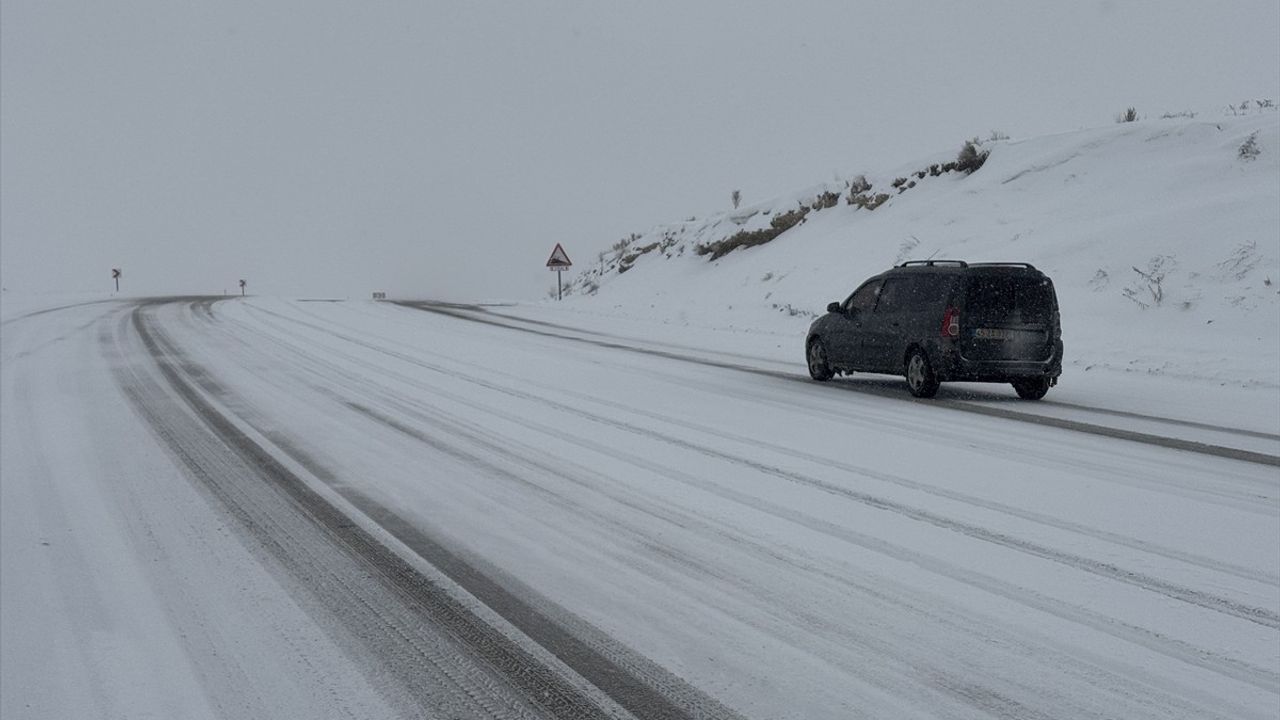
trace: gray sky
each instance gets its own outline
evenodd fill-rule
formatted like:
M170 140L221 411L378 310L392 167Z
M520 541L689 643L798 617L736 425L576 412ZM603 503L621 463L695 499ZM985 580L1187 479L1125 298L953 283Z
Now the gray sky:
M1280 1L1061 2L1004 1L596 2L588 0L341 2L326 0L220 0L212 2L2 0L0 15L0 277L10 292L108 290L110 267L123 267L129 294L233 291L238 277L263 294L362 296L372 290L429 297L540 297L555 280L542 266L556 241L580 267L618 238L652 225L725 209L735 187L748 203L862 170L887 170L998 129L1020 138L1105 124L1128 105L1149 116L1191 108L1211 112L1244 98L1280 98Z

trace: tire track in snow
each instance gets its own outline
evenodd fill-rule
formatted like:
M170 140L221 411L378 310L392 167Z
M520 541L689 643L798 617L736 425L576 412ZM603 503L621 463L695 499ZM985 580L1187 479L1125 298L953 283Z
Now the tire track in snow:
M920 566L939 575L1084 626L1187 663L1270 692L1276 692L1280 685L1275 675L1258 667L1222 657L1192 645L1030 590L988 575L979 574L851 530L754 497L723 488L649 459L578 438L565 438L547 430L540 430L546 434L659 473L753 509L786 519L813 530L908 564ZM442 391L392 370L365 364L367 368L394 380L501 418L507 418L502 412L480 404L471 397ZM404 393L385 386L370 386L353 379L352 396L369 397L371 392L388 399L390 405L404 405L391 398L405 398ZM274 336L290 336L321 349L330 356L338 355L362 364L360 357L343 353L284 327L272 324ZM475 378L408 356L399 359L447 376L475 382ZM344 335L341 340L357 343L386 356L397 353ZM336 379L348 374L338 365L330 365L329 372ZM302 322L315 330L334 336L332 329ZM534 401L544 401L540 397L518 392L518 397ZM424 406L420 410L435 413L434 406ZM403 434L414 434L411 429L401 429Z
M1230 486L1221 487L1182 483L1162 472L1159 481L1154 483L1142 475L1125 471L1126 480L1112 465L1083 459L1079 454L1062 455L1044 457L1058 462L1069 461L1070 467L1089 470L1106 475L1109 481L1120 481L1145 489L1168 491L1194 499L1209 499L1224 506L1275 517L1275 493L1280 489L1272 479L1262 483L1252 482L1235 490ZM830 396L832 390L851 391L901 402L935 405L951 401L915 400L904 397L899 387L901 381L871 377L855 382L821 384L796 376L812 397ZM807 397L788 392L788 388L777 384L768 384L744 387L731 381L721 383L722 392L732 392L738 397L792 410L803 404ZM700 390L707 390L706 383L675 371L657 367L638 367L622 358L600 361L630 372L648 374L658 379ZM890 423L902 430L914 430L918 426L905 422L896 422L889 412L893 408L886 406L877 406L878 418L874 426L883 427L882 423ZM813 412L841 422L858 421L853 413L857 406L846 407L850 412L837 413L819 406L813 406ZM945 435L968 442L970 436L942 430ZM1183 459L1178 453L1166 457L1163 462L1172 464ZM1025 458L1025 449L1019 448L1008 457ZM988 437L987 448L995 448L995 439ZM1230 428L1209 426L1220 432L1230 432ZM1154 421L1166 420L1155 416L1143 416ZM1005 449L1013 451L1014 446L1004 442ZM955 400L960 403L972 403L968 400Z
M1162 546L1139 539L1061 519L1052 516L913 480L902 476L801 451L758 438L750 438L669 415L645 410L571 390L526 383L563 397L572 397L587 403L648 418L667 425L678 427L753 448L761 448L806 462L969 505L990 510L1031 522L1102 541L1262 584L1280 584L1280 575L1250 568L1192 553Z
M1280 434L1225 426L1203 422L1164 417L1128 411L1088 406L1054 399L1041 400L1039 404L1112 416L1223 433L1235 434L1267 440L1280 441ZM440 303L444 307L481 314L509 321L551 328L580 334L613 339L622 342L642 342L638 339L550 322L531 319L492 310L490 306ZM774 364L784 364L774 359L732 352L705 350L718 355ZM689 352L699 352L700 348L669 343L654 343L666 347ZM414 309L424 309L411 302L396 302L396 304ZM1005 397L992 394L991 398L1005 401Z
M1017 586L991 576L962 569L928 556L744 493L734 491L650 459L597 442L569 438L574 445L615 458L727 500L888 557L927 569L950 579L1094 629L1169 657L1271 692L1280 692L1280 678L1256 666L1225 658L1134 625ZM700 517L654 505L644 506L614 490L582 485L621 504L685 529L694 527L734 545L748 548L757 558L778 567L810 573L855 592L925 615L908 593L890 595L882 588L850 581L858 572L839 575L793 556L786 556L737 532L729 532ZM643 543L675 565L689 568L687 574L694 578L717 578L736 592L753 597L774 597L782 612L793 613L807 625L824 628L824 636L841 635L850 643L863 645L918 669L928 662L920 657L907 657L901 649L857 636L819 616L785 604L776 592L691 560L649 540ZM543 465L494 441L485 440L479 432L465 432L456 419L434 418L421 413L440 414L428 405L418 409L398 408L412 418L430 423L435 430L459 437L495 456L508 455L547 473L564 476L565 470ZM386 414L356 402L337 399L349 407L405 435L465 461L473 461L525 485L529 483ZM931 671L935 685L962 698L972 691L991 698L992 694L937 667ZM1037 656L1022 637L1007 636L1002 641L1005 645L1019 647L1029 659ZM984 641L991 641L990 630L954 625ZM635 528L622 528L640 540L646 540ZM573 500L558 496L559 502L576 506ZM389 396L383 400L392 405L404 405ZM548 437L560 437L557 433L542 430ZM544 488L533 486L539 493L550 493ZM581 507L578 512L593 514Z
M941 575L1126 640L1165 655L1273 692L1280 688L1280 680L1266 670L1226 658L1139 627L1016 586L993 577L962 570L944 562L886 542L693 477L618 450L564 436L544 428L532 428L556 438L619 457L639 466L653 469L725 498L888 556L926 568ZM920 520L976 537L1017 550L1031 550L1035 555L1213 610L1274 627L1274 613L1156 579L1154 587L1142 584L1149 577L1109 564L1031 544L976 526L962 524L959 528L951 526L946 518L918 511ZM286 317L257 307L260 311L417 366L517 398L540 403L589 420L707 454L756 469L762 466L668 435L595 414L536 395L509 388L390 349L380 347L326 327ZM405 383L501 418L507 415L467 398L427 385L389 369L366 365L371 369ZM277 325L275 329L332 354L335 350ZM800 484L809 484L809 478L775 468L769 473ZM876 507L883 499L857 492L847 498ZM886 502L879 509L917 515L915 508ZM843 490L817 480L816 489L844 496ZM338 353L353 361L362 362L359 357Z
M684 720L694 718L736 718L732 711L656 666L632 661L629 668L618 662L621 652L610 657L571 634L498 583L385 506L335 479L298 449L284 445L281 449L336 490L417 554L549 652L640 720ZM605 717L573 688L508 641L509 648L497 647L505 638L476 618L465 617L460 621L455 616L468 611L454 608L450 620L455 624L465 621L469 633L461 633L468 646L524 692L533 706L541 705L556 717ZM225 431L238 444L249 443L247 450L262 465L287 473L271 456L230 424L187 383L186 377L212 396L228 396L205 370L170 343L159 329L149 329L143 315L135 312L135 327L161 364L167 378L192 407L200 403L199 415L222 435ZM313 514L331 514L325 525L339 528L341 534L365 532L327 504ZM361 554L370 554L369 543L378 554L393 556L377 560L381 564L403 565L403 561L370 537L358 543ZM309 505L325 502L305 487L305 483L294 477L283 483L290 495L304 495ZM417 573L404 567L395 567L395 578ZM165 368L180 367L183 378ZM428 581L419 577L413 581L419 586ZM646 671L642 678L633 673L642 669Z
M810 463L986 509L1057 529L1121 546L1258 583L1274 585L1280 582L1280 575L1254 569L1159 545L1105 530L1089 527L1036 512L973 496L866 467L855 465L800 451L761 439L739 435L706 425L687 421L672 415L648 411L636 406L605 400L593 395L530 381L517 375L500 371L490 371L490 375L504 376L526 388L538 388L556 397L572 398L601 407L657 421L666 426L674 426L737 443L749 448L761 448ZM1269 516L1274 514L1274 504L1268 501L1264 510ZM756 395L744 395L754 400Z
M478 377L425 362L406 353L384 348L326 327L293 319L291 321L400 360L517 398L539 402L565 413L635 434L644 436L803 486L808 486L877 509L882 510L1090 573L1274 629L1280 629L1280 614L1272 609L1253 606L1105 562L1058 550L882 497L857 491L761 462L751 460L692 442L680 437L589 412L579 407L500 385Z
M1129 419L1251 437L1267 440L1280 441L1280 434L1230 427L1203 422L1164 417L1128 411L1088 406L1054 399L1047 399L1039 401L1039 405L1057 407ZM519 323L551 328L580 334L613 339L622 342L643 342L638 339L550 322L526 318L516 315L495 311L484 305L465 305L441 303L443 306ZM705 350L695 347L669 343L657 342L652 344L689 352L712 352L720 356L779 365L784 364L774 359L738 353ZM423 309L410 302L396 302L396 304L414 309ZM1006 397L992 394L991 399L1006 400Z
M124 301L113 299L98 300L82 302L69 304L37 310L4 320L0 322L0 326L12 324L24 320L64 310L78 308L90 305L106 303L115 303Z
M32 346L27 347L11 355L3 357L0 362L6 363L31 357L41 352L47 348L67 340L78 333L83 332L99 324L102 320L117 311L114 309L110 309L95 316L90 320L64 332L50 339ZM58 310L81 307L99 303L82 303L82 304L63 307L52 310L39 311L34 315L41 315ZM20 320L28 316L22 316L12 320Z
M1168 642L1147 630L1124 624L1063 603L1059 607L1054 604L1060 602L1007 584L1013 593L1023 592L1023 597L992 591L991 587L983 584L983 578L978 578L977 583L967 582L974 587L1017 601L1023 601L1023 605L1052 614L1056 609L1066 613L1057 616L1121 638L1165 655L1236 679L1241 679L1246 683L1268 683L1267 673L1246 665L1234 664L1230 661L1222 662L1213 655L1183 643ZM1075 667L1076 678L1091 678L1091 684L1097 684L1100 689L1107 688L1107 692L1122 696L1130 695L1129 683L1136 682L1162 688L1171 696L1162 700L1164 711L1151 711L1154 716L1190 716L1205 717L1217 715L1215 711L1207 710L1208 705L1195 707L1184 705L1184 701L1176 700L1178 688L1172 687L1156 676L1144 676L1139 667L1115 665L1099 657L1090 657L1086 652L1083 658L1070 660L1065 666L1055 665L1055 671L1071 672L1070 667ZM886 660L899 659L908 662L906 676L918 676L918 672L929 675L931 687L988 712L995 712L994 708L1003 707L1008 708L1019 704L1014 698L1023 697L1019 692L1009 697L993 688L975 683L976 674L967 679L952 675L944 666L929 670L937 662L926 652L910 661L898 650L890 646L878 646L884 648ZM407 399L416 395L391 388L370 383L353 375L339 365L329 364L325 377L333 381L321 379L321 387L344 387L349 397L361 399L350 401L365 408L364 402L371 402L370 398L380 398L379 407L386 401L391 405L419 405ZM456 416L439 414L434 405L420 405L421 411L436 416L436 420L430 420L432 430L428 435L429 445L439 449L440 443L445 443L444 447L459 447L441 438L459 433L455 424ZM1045 646L1029 645L1021 635L1000 635L1003 639L991 639L978 632L978 628L989 628L989 625L975 625L971 619L967 630L961 624L961 632L973 633L976 642L996 642L1003 647L1023 647L1030 651L1043 651ZM473 459L489 466L480 456L486 457L502 455L504 443L490 442L484 446L485 430L475 426L473 434L462 433L460 437L477 443L480 455L473 456L457 456L461 460ZM884 688L901 690L901 679L889 674L884 676L884 670L877 660L868 660L868 664L875 664L877 669L871 670L865 664L851 671L861 676L881 676ZM793 559L781 556L776 552L767 552L763 547L755 546L761 555L780 563L777 568L784 569ZM408 426L405 420L394 420L389 425L398 425L397 431L408 436L422 436L422 431ZM910 608L919 599L905 593L894 596L896 605ZM846 584L852 591L876 594L861 585L850 583L844 578L826 576L830 579ZM739 584L741 594L764 594L757 585ZM928 566L928 561L939 562L928 556L923 556L924 562L910 560L912 556L896 557L909 564ZM952 578L965 582L965 573L954 566L942 564L942 568L950 568ZM518 447L507 447L508 451L515 452L522 460L521 465L530 465L525 456L520 454ZM815 625L826 626L818 616L809 615L806 621ZM300 361L311 355L302 355L296 346L283 345L291 352L297 352ZM1092 712L1068 712L1067 716L1074 717L1093 716ZM276 342L290 332L281 331L270 333ZM777 609L784 612L795 612L794 606L781 606ZM849 577L862 577L860 571L850 570ZM406 407L397 411L405 411L416 419L418 415ZM1034 710L1034 705L1018 716L1029 716ZM1088 619L1099 619L1102 626L1094 626ZM820 643L832 642L833 635L829 634ZM859 641L855 634L845 638L850 642ZM1036 653L1027 652L1028 660L1036 659ZM740 542L741 536L722 536ZM1055 652L1062 652L1061 648L1053 648L1053 643L1047 643ZM678 521L683 524L690 516L685 516ZM636 466L643 465L644 460L636 460ZM1068 706L1051 705L1062 710ZM1032 690L1032 698L1040 693ZM517 483L526 481L516 477ZM396 402L393 398L398 398L404 402ZM1216 712L1226 712L1219 707ZM1101 664L1100 668L1090 664ZM1054 716L1061 716L1061 712L1057 712ZM660 470L662 466L652 465ZM997 587L1001 580L995 580ZM332 356L332 346L328 353ZM800 568L807 571L813 568ZM543 466L550 472L549 466ZM948 577L945 572L939 574ZM1111 678L1104 682L1102 678ZM464 420L462 425L469 425Z
M899 393L842 383L831 386L845 391L889 397L902 402L922 403L966 412L1134 442L1272 466L1280 467L1280 456L1208 443L1128 430L1119 428L955 400L937 399L925 400L901 398ZM597 340L511 324L428 303L397 301L399 305L477 323L486 324L511 330L614 349L753 374L794 382L812 383L808 377L794 373L769 370L751 366L605 340ZM1235 432L1230 428L1216 428L1223 432Z
M638 694L626 678L630 675L688 711L692 717L731 720L738 715L698 689L545 598L531 588L497 570L484 571L476 561L467 561L428 536L424 531L372 497L339 480L279 432L260 431L285 452L382 526L460 585L492 608L506 608L500 612L536 641L554 653L607 693ZM297 348L281 341L281 335L297 336L283 327L279 333L268 334L255 327L244 328L296 356L295 368L307 367L319 376L314 391L349 406L358 404L340 397L329 386L347 385L358 398L385 394L385 388L354 377L329 361L299 352ZM465 462L476 464L533 487L478 456L474 456L447 445L431 442L432 447ZM228 403L235 399L210 379L201 368L191 366L207 392ZM550 620L543 626L520 624L540 615ZM485 447L495 455L505 454L500 446L491 443ZM637 717L663 717L648 710L636 712ZM661 703L649 703L641 696L635 704L652 708ZM230 333L226 337L247 348L253 347ZM556 624L567 632L559 634Z
M225 418L191 385L194 368L149 324L143 304L127 319L173 391L193 414L185 429L163 411L171 395L147 380L143 370L122 370L122 386L140 412L187 468L269 552L315 590L329 610L354 629L383 662L382 668L413 694L424 708L452 716L499 718L538 717L600 719L611 717L577 687L537 660L335 508ZM443 687L452 689L443 700L439 696ZM679 713L649 716L683 718Z

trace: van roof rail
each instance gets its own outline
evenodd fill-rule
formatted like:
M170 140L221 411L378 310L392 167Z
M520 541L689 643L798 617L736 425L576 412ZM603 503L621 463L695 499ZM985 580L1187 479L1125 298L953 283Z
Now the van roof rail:
M1011 267L1019 267L1033 270L1037 269L1029 263L1021 262L982 262L980 263L971 263L970 266L977 267L996 267L1000 266Z
M899 268L911 266L923 266L932 267L938 265L942 265L962 267L969 267L967 262L960 260L953 260L941 259L939 260L916 260L906 261L897 266Z

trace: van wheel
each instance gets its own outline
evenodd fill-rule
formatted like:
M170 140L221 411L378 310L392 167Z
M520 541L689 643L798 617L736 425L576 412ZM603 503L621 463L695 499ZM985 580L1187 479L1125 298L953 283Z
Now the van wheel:
M1020 398L1030 400L1039 400L1045 396L1050 386L1050 380L1046 377L1032 378L1014 381L1010 382Z
M811 377L817 381L826 381L832 378L834 373L830 366L827 351L824 344L820 338L813 338L809 343L806 354L808 367Z
M931 398L937 393L940 384L924 352L918 348L912 350L908 357L905 369L905 376L908 387L912 395L919 398Z

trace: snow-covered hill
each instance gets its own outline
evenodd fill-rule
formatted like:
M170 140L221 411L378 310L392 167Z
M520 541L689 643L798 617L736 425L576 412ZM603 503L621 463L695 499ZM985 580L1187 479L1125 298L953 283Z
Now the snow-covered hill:
M976 172L946 171L956 156L954 149L884 172L868 172L713 216L658 226L617 243L573 277L563 311L720 330L731 328L802 334L808 321L830 301L844 298L861 280L905 259L934 258L1031 262L1054 278L1063 308L1068 377L1077 372L1134 372L1236 385L1280 388L1280 113L1265 109L1252 115L1147 120L1024 140L988 139L977 145L989 158ZM737 248L712 260L727 239L760 239L777 217L808 207L803 219L765 244Z

